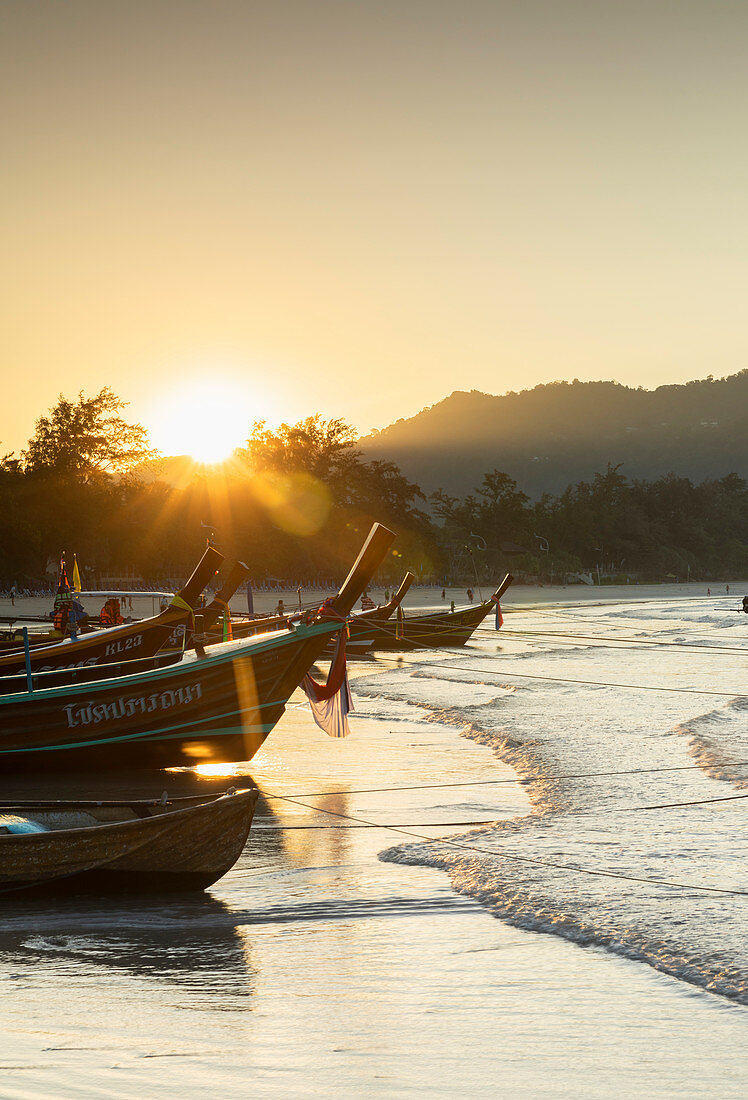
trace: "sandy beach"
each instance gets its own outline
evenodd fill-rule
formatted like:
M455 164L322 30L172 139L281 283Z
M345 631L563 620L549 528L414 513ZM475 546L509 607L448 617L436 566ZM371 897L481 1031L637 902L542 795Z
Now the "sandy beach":
M731 841L740 810L615 824L608 836L598 815L605 809L654 795L637 780L599 780L573 788L553 780L527 785L544 774L648 767L689 768L656 792L661 802L735 792L741 775L714 771L715 738L722 737L721 754L739 760L744 718L737 695L742 688L745 617L719 614L727 595L706 599L703 585L640 591L516 589L506 602L505 634L484 626L467 649L355 662L352 738L333 742L314 726L299 692L251 766L231 768L229 777L173 773L71 780L82 789L150 794L225 787L250 774L264 796L240 864L203 897L171 901L6 901L0 941L0 978L6 990L0 1060L6 1097L226 1095L413 1095L610 1096L743 1096L748 1081L742 1057L746 1031L743 898L672 901L673 890L595 879L595 889L547 863L581 865L741 889L744 881ZM559 683L580 679L723 692L719 699ZM721 709L699 749L699 720L717 704ZM440 603L440 590L416 590L410 606ZM501 857L501 850L543 862L534 872ZM474 846L471 852L449 847L446 836ZM703 939L719 912L720 936ZM53 793L54 776L32 787ZM22 781L5 778L6 794Z

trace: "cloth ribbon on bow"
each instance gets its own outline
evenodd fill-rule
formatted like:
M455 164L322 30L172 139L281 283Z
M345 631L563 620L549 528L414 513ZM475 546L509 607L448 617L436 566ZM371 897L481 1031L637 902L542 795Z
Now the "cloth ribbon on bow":
M173 597L169 606L176 609L185 610L188 614L191 628L194 633L195 621L195 612L192 606L177 594Z
M223 641L233 641L233 634L229 604L216 596L213 602L218 604L224 609L223 614Z
M347 674L346 649L346 631L341 630L337 642L326 683L321 685L307 673L300 685L309 700L314 721L329 737L342 738L350 735L347 716L354 708Z

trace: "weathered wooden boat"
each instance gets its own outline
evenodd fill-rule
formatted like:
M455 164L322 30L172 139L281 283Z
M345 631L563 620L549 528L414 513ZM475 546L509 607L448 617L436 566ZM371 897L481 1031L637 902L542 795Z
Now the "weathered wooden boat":
M258 795L256 788L215 795L148 801L61 801L0 803L0 892L39 890L49 893L137 891L150 892L203 890L227 873L237 860L246 844Z
M57 644L65 638L92 632L108 624L101 623L99 615L93 614L88 615L82 624L67 623L64 631L58 630L51 624L52 616L51 611L48 616L32 615L0 615L0 655L17 651L24 647L23 627L26 626L30 648L41 646ZM153 601L155 615L159 602L169 601L173 598L174 592L143 590L90 590L79 593L73 592L71 597L79 599L98 597L99 600L135 598L141 599L149 598ZM127 623L133 621L132 616L124 619Z
M0 770L93 769L116 766L161 767L251 759L283 713L288 698L323 651L330 637L341 629L349 611L363 591L394 539L393 533L376 523L338 595L302 622L245 640L222 643L184 655L179 661L109 678L71 682L77 670L67 672L67 682L61 684L59 671L32 675L32 690L18 691L19 677L0 681L0 701Z
M348 656L364 656L371 650L381 633L388 634L389 624L415 579L415 574L407 572L399 587L390 600L384 604L349 616L347 623L349 632L346 644L346 652Z
M349 615L347 622L349 633L346 650L348 656L363 656L371 649L377 634L377 627L391 619L415 579L415 575L408 572L390 600L383 605ZM250 619L232 620L232 632L234 638L249 637L269 631L287 628L289 623L298 618L298 613L291 613L281 616L275 615ZM222 632L214 627L206 631L208 644L223 640ZM331 656L336 642L333 638L326 648L326 655Z
M32 671L46 672L56 669L87 668L129 659L150 658L159 651L176 630L183 637L186 628L191 625L201 592L216 573L224 557L212 547L208 547L189 580L173 599L170 605L158 615L133 623L101 629L81 636L74 640L69 638L55 644L30 648L29 661ZM21 673L26 669L26 654L22 649L0 656L0 677Z
M490 600L477 605L446 612L438 612L419 615L398 615L396 622L379 624L372 646L373 650L394 650L401 651L422 648L464 646L490 612L495 611L500 598L514 580L508 573Z
M243 562L237 561L233 565L221 588L208 605L199 611L200 642L227 641L225 627L229 614L229 601L240 585L247 580L250 570ZM160 653L176 652L180 653L185 649L193 649L195 644L195 629L198 624L198 615L185 631L179 625L174 629L161 648Z

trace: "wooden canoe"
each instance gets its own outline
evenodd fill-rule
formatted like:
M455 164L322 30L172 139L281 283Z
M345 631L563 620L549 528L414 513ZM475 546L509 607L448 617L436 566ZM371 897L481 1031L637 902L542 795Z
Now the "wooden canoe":
M495 611L498 602L514 578L508 573L491 599L475 606L457 609L453 612L438 612L419 615L406 615L394 622L379 624L372 646L373 650L393 650L400 651L424 648L456 647L465 645L477 628L491 611Z
M0 805L0 892L42 890L47 893L138 891L147 892L203 890L223 876L237 861L247 840L258 795L255 788L223 794L157 801L67 802L20 802Z
M42 672L58 669L84 668L126 660L151 657L159 651L176 630L182 638L191 620L200 595L208 581L214 576L223 559L222 555L212 547L208 547L193 574L168 608L158 615L133 623L97 630L79 637L75 641L69 638L53 645L31 648L29 656L32 670ZM0 676L22 673L26 667L25 653L22 649L0 656Z
M0 695L0 770L107 769L114 766L163 767L251 759L283 713L288 698L323 651L330 637L340 630L348 612L368 583L394 538L393 533L376 523L354 567L335 598L306 622L249 639L218 644L206 651L189 653L176 662L112 678L45 686L45 676L59 676L55 672L33 676L34 690Z

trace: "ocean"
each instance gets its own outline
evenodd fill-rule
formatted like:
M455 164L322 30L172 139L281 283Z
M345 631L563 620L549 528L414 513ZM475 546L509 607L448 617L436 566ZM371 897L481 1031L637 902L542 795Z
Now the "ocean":
M747 617L726 611L740 602L732 597L574 599L571 588L553 604L508 603L501 633L487 620L467 649L381 656L352 666L352 737L331 741L315 727L299 695L258 756L227 779L170 774L137 779L138 793L180 792L185 784L238 785L245 769L264 793L247 847L237 866L203 897L147 901L5 899L0 927L0 1097L321 1095L575 1097L745 1095L748 895L743 855L748 788L748 692L744 681Z

